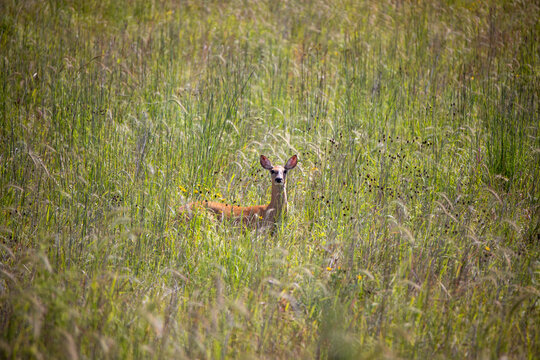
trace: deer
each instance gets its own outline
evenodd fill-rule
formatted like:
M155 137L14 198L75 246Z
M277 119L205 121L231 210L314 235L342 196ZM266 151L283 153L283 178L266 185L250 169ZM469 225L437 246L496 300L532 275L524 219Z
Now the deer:
M283 166L273 166L269 159L265 155L260 155L260 163L262 167L270 172L272 185L271 200L268 205L260 205L243 207L215 202L211 202L206 200L201 202L193 202L181 207L179 210L180 214L185 214L190 220L193 216L193 210L206 210L222 221L227 219L233 221L233 223L251 226L263 227L275 224L287 211L287 207L286 180L288 171L296 167L298 160L297 155L293 155Z

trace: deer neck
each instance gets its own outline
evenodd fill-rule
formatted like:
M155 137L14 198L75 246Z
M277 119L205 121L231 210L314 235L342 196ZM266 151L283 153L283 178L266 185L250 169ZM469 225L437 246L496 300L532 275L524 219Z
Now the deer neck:
M270 215L277 219L281 214L287 210L287 200L286 189L285 185L281 186L272 183L272 194L270 203L268 206L267 211L272 213Z

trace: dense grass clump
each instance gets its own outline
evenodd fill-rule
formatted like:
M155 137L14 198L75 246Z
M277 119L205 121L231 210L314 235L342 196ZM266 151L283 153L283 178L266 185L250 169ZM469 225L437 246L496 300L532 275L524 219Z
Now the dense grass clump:
M538 358L540 354L540 212L539 5L533 1L439 1L422 3L397 1L247 1L211 2L187 1L5 1L0 2L0 357L5 358L399 358ZM198 215L190 224L174 222L179 207L187 202L208 199L243 205L263 204L269 200L269 177L257 164L260 153L279 163L298 153L300 164L288 178L289 213L272 232L235 228Z

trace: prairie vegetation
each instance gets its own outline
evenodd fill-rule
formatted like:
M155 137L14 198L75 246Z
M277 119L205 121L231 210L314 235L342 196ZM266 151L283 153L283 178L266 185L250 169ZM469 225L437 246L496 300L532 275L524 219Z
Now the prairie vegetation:
M540 212L539 5L533 1L319 1L81 1L1 1L0 7L0 358L334 358L538 358L540 354ZM260 153L281 164L296 153L300 161L288 180L289 212L273 232L240 229L197 215L190 224L173 222L181 205L206 199L245 206L269 203L270 177L259 165Z

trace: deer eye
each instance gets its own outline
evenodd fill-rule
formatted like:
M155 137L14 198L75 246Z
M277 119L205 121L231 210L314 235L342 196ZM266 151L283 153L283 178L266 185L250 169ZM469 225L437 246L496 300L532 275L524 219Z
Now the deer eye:
M278 172L274 170L269 171L272 173L270 174L275 174Z
M287 173L288 170L284 170L284 172L283 170L284 174L288 174Z

